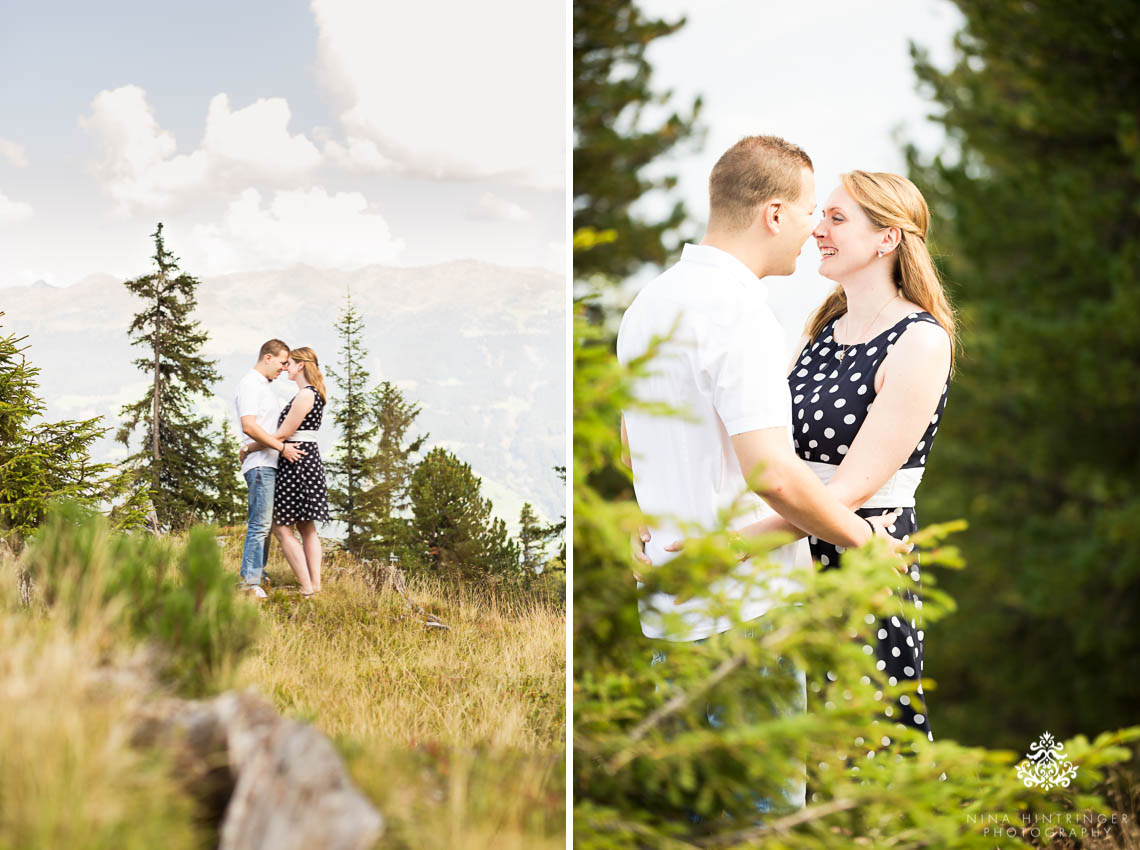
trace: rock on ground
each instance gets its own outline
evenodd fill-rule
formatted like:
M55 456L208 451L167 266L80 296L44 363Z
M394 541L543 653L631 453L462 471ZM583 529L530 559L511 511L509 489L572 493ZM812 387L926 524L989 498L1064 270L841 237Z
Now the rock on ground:
M279 716L271 705L253 693L226 693L207 703L169 699L147 703L141 712L136 744L174 746L176 771L217 819L221 850L299 850L319 847L328 850L369 850L382 833L383 818L351 783L343 764L328 739L311 726Z

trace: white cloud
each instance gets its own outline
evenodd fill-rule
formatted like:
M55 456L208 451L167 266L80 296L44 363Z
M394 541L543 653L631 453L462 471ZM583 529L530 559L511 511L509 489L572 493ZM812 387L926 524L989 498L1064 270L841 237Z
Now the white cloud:
M80 118L81 126L101 140L104 156L94 169L105 190L123 210L138 206L155 208L167 205L177 196L203 185L207 174L206 156L201 150L188 155L176 155L177 144L173 135L159 127L143 89L132 84L113 90L103 90L92 100L92 115Z
M91 114L80 119L81 125L101 142L104 157L95 167L97 177L121 211L164 209L196 196L217 195L256 180L278 185L293 183L311 174L322 162L320 151L303 135L290 135L287 128L291 115L287 102L280 98L260 99L245 108L233 111L225 92L214 96L209 103L201 145L189 154L178 154L175 136L160 127L143 89L134 85L101 91L92 101Z
M326 142L323 148L323 152L328 163L350 171L381 173L397 170L396 164L382 153L373 141L349 135L346 146L331 140Z
M516 222L529 221L532 217L530 213L519 205L502 198L490 192L484 192L470 212L471 216L475 218Z
M0 224L13 223L30 218L33 214L33 209L29 204L9 199L1 190L0 193Z
M24 147L10 140L0 137L0 156L16 167L23 168L29 165Z
M356 192L342 192L330 195L321 187L303 191L277 191L271 202L263 207L261 194L250 187L229 204L221 224L199 225L193 229L187 255L209 274L305 264L323 268L351 268L394 261L404 247L403 240L393 237L383 216L369 210L365 196Z
M565 53L568 41L562 4L524 0L493 0L489 3L362 4L353 0L311 0L319 34L318 55L322 80L342 106L339 118L346 135L372 141L381 156L414 173L440 179L466 179L496 175L530 186L559 189L565 185Z
M259 99L251 105L235 112L230 109L228 95L221 93L212 97L208 110L202 148L210 155L215 168L219 170L230 168L241 169L247 180L252 176L273 180L289 179L304 175L320 165L321 155L316 146L303 135L289 135L288 128L291 112L284 98Z

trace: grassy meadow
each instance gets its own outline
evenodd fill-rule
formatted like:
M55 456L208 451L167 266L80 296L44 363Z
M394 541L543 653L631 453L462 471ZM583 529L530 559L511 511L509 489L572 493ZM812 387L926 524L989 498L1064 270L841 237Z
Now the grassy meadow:
M356 783L385 817L386 828L377 848L560 848L565 846L565 623L561 605L458 590L410 576L407 596L450 628L426 628L424 618L392 589L376 590L365 578L360 565L341 553L327 553L324 590L310 600L303 599L275 543L269 564L270 598L261 605L234 595L243 530L226 533L216 541L204 530L184 541L113 535L102 524L55 526L43 545L17 557L0 550L0 850L139 850L213 847L217 834L195 800L178 782L169 754L132 745L133 713L149 699L177 694L206 696L228 688L255 688L287 716L310 722L331 737ZM37 576L29 595L20 572Z
M275 542L267 570L272 582L269 600L261 604L263 625L258 641L235 672L236 687L253 687L271 699L281 713L311 722L330 736L346 759L354 779L385 816L388 830L382 846L416 848L552 848L565 846L565 622L562 610L551 604L482 597L411 575L407 595L450 629L425 627L425 618L392 589L374 590L364 578L360 565L340 552L326 552L322 591L311 599L303 598ZM227 537L223 555L228 568L239 571L241 537Z

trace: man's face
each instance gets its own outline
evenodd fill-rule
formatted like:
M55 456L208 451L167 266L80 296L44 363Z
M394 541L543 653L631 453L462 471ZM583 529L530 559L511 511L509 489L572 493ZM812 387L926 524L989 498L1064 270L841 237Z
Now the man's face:
M810 169L804 167L801 171L801 183L799 197L792 201L786 201L782 207L780 238L781 251L780 258L784 261L778 274L787 275L794 273L797 259L804 244L811 235L815 225L814 217L816 204L815 199L814 174Z
M287 351L276 355L267 355L270 360L270 365L272 369L273 378L278 377L284 369L289 359L289 355Z

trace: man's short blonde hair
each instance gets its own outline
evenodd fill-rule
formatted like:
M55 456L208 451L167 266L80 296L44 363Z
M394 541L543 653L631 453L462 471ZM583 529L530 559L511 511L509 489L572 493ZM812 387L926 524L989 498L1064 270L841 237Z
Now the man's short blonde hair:
M259 361L267 355L271 355L276 356L284 353L288 354L290 350L287 344L279 339L270 339L261 346L258 357Z
M738 232L751 225L760 207L776 198L798 201L802 188L801 174L803 168L814 169L810 157L799 147L775 136L750 136L742 139L725 152L716 163L709 177L710 215L709 228Z

